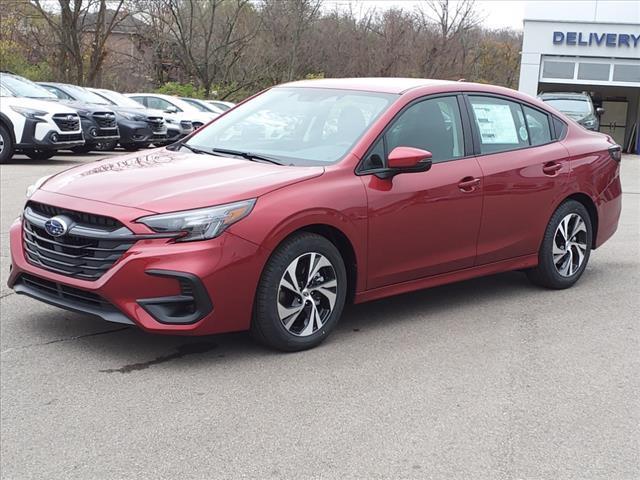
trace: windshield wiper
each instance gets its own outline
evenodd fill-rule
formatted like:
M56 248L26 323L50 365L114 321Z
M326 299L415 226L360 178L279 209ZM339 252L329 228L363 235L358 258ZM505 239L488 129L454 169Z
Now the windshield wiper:
M212 152L221 154L226 155L230 155L237 156L253 161L259 161L266 162L278 165L284 165L283 163L277 160L270 157L258 154L228 149L217 148L213 148Z
M179 143L178 145L180 149L182 147L186 148L192 152L198 154L204 154L213 155L215 154L209 151L200 149L196 147L194 147L185 143Z

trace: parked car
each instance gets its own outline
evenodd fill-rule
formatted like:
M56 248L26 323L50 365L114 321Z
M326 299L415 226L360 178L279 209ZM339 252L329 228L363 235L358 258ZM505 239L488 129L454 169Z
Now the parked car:
M90 88L89 90L98 95L104 98L113 105L126 108L147 115L147 122L151 125L154 132L153 144L159 146L168 145L192 133L193 129L191 122L187 121L181 121L176 114L166 113L159 110L151 109L147 108L141 103L120 93L111 90ZM162 136L162 129L159 125L160 119L164 119L166 130L166 137Z
M232 108L237 104L234 103L225 101L217 100L205 100L205 102L213 106L222 110L222 111L226 111Z
M75 110L52 100L56 98L36 85L23 82L20 77L3 71L0 75L0 164L11 160L16 151L21 151L31 159L42 160L52 158L58 150L73 148L85 144L79 117Z
M39 86L47 90L62 102L75 109L80 117L85 141L84 145L72 148L75 153L87 153L96 149L101 142L117 142L120 136L115 113L104 101L85 94L85 90L80 87L70 85L44 82L38 82ZM69 90L73 95L64 91Z
M557 290L573 286L583 274L593 249L601 246L616 230L621 208L620 147L604 134L587 131L535 98L506 88L470 83L415 79L374 78L301 81L270 88L174 145L142 155L129 155L82 165L43 179L32 187L23 215L10 229L12 265L9 284L15 291L61 307L94 314L111 321L134 324L149 332L200 335L249 329L260 342L289 352L317 346L334 330L347 301L362 302L447 283L510 270L525 270L533 283ZM260 129L261 118L287 118L284 130ZM529 132L533 123L545 127L535 136Z
M184 101L179 98L168 95L152 93L134 93L126 95L146 106L145 107L163 111L163 112L176 115L182 121L191 122L195 130L217 117L217 113L207 111L203 108Z
M204 100L192 98L184 97L178 97L182 100L194 106L202 111L207 112L215 113L217 116L226 111Z
M85 88L69 84L42 82L40 83L45 86L60 99L98 105L102 108L109 108L115 112L115 122L119 130L119 138L115 139L102 138L101 140L106 143L117 141L125 150L134 151L148 147L154 140L164 138L166 134L163 123L159 118L151 118L135 109L114 105L104 98L92 92Z
M542 101L574 120L587 129L595 131L599 131L599 118L604 112L604 108L595 108L591 98L587 93L563 92L540 93L539 97Z

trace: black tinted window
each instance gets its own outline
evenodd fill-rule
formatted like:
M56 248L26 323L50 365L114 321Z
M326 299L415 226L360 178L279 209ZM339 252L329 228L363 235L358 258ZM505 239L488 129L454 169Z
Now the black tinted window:
M529 146L528 135L521 107L519 103L499 98L478 96L469 96L472 109L472 114L479 134L480 148L481 153L494 153L521 148Z
M431 152L433 162L435 162L464 157L464 145L460 113L456 97L440 97L419 102L406 109L394 122L386 134L387 146L387 152L391 152L395 147L402 146L418 148Z
M532 108L526 106L522 106L524 111L529 133L530 140L530 144L534 146L549 143L552 139L548 117L546 114Z

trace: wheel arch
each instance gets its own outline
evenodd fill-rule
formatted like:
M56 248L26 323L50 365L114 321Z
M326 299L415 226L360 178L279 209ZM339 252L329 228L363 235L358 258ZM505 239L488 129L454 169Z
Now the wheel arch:
M598 231L598 227L599 221L597 208L592 198L588 195L582 192L577 192L568 196L562 200L558 206L569 200L573 200L578 202L582 204L586 209L589 214L590 219L592 227L592 249L596 249L596 242Z
M13 122L10 120L8 116L3 113L0 112L0 124L4 125L7 129L11 138L11 140L15 147L16 141Z

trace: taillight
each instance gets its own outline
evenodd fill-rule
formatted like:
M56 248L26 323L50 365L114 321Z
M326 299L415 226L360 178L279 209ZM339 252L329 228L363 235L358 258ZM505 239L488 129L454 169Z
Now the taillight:
M621 148L618 144L609 148L608 151L612 159L618 162L620 162L622 157L622 153Z

